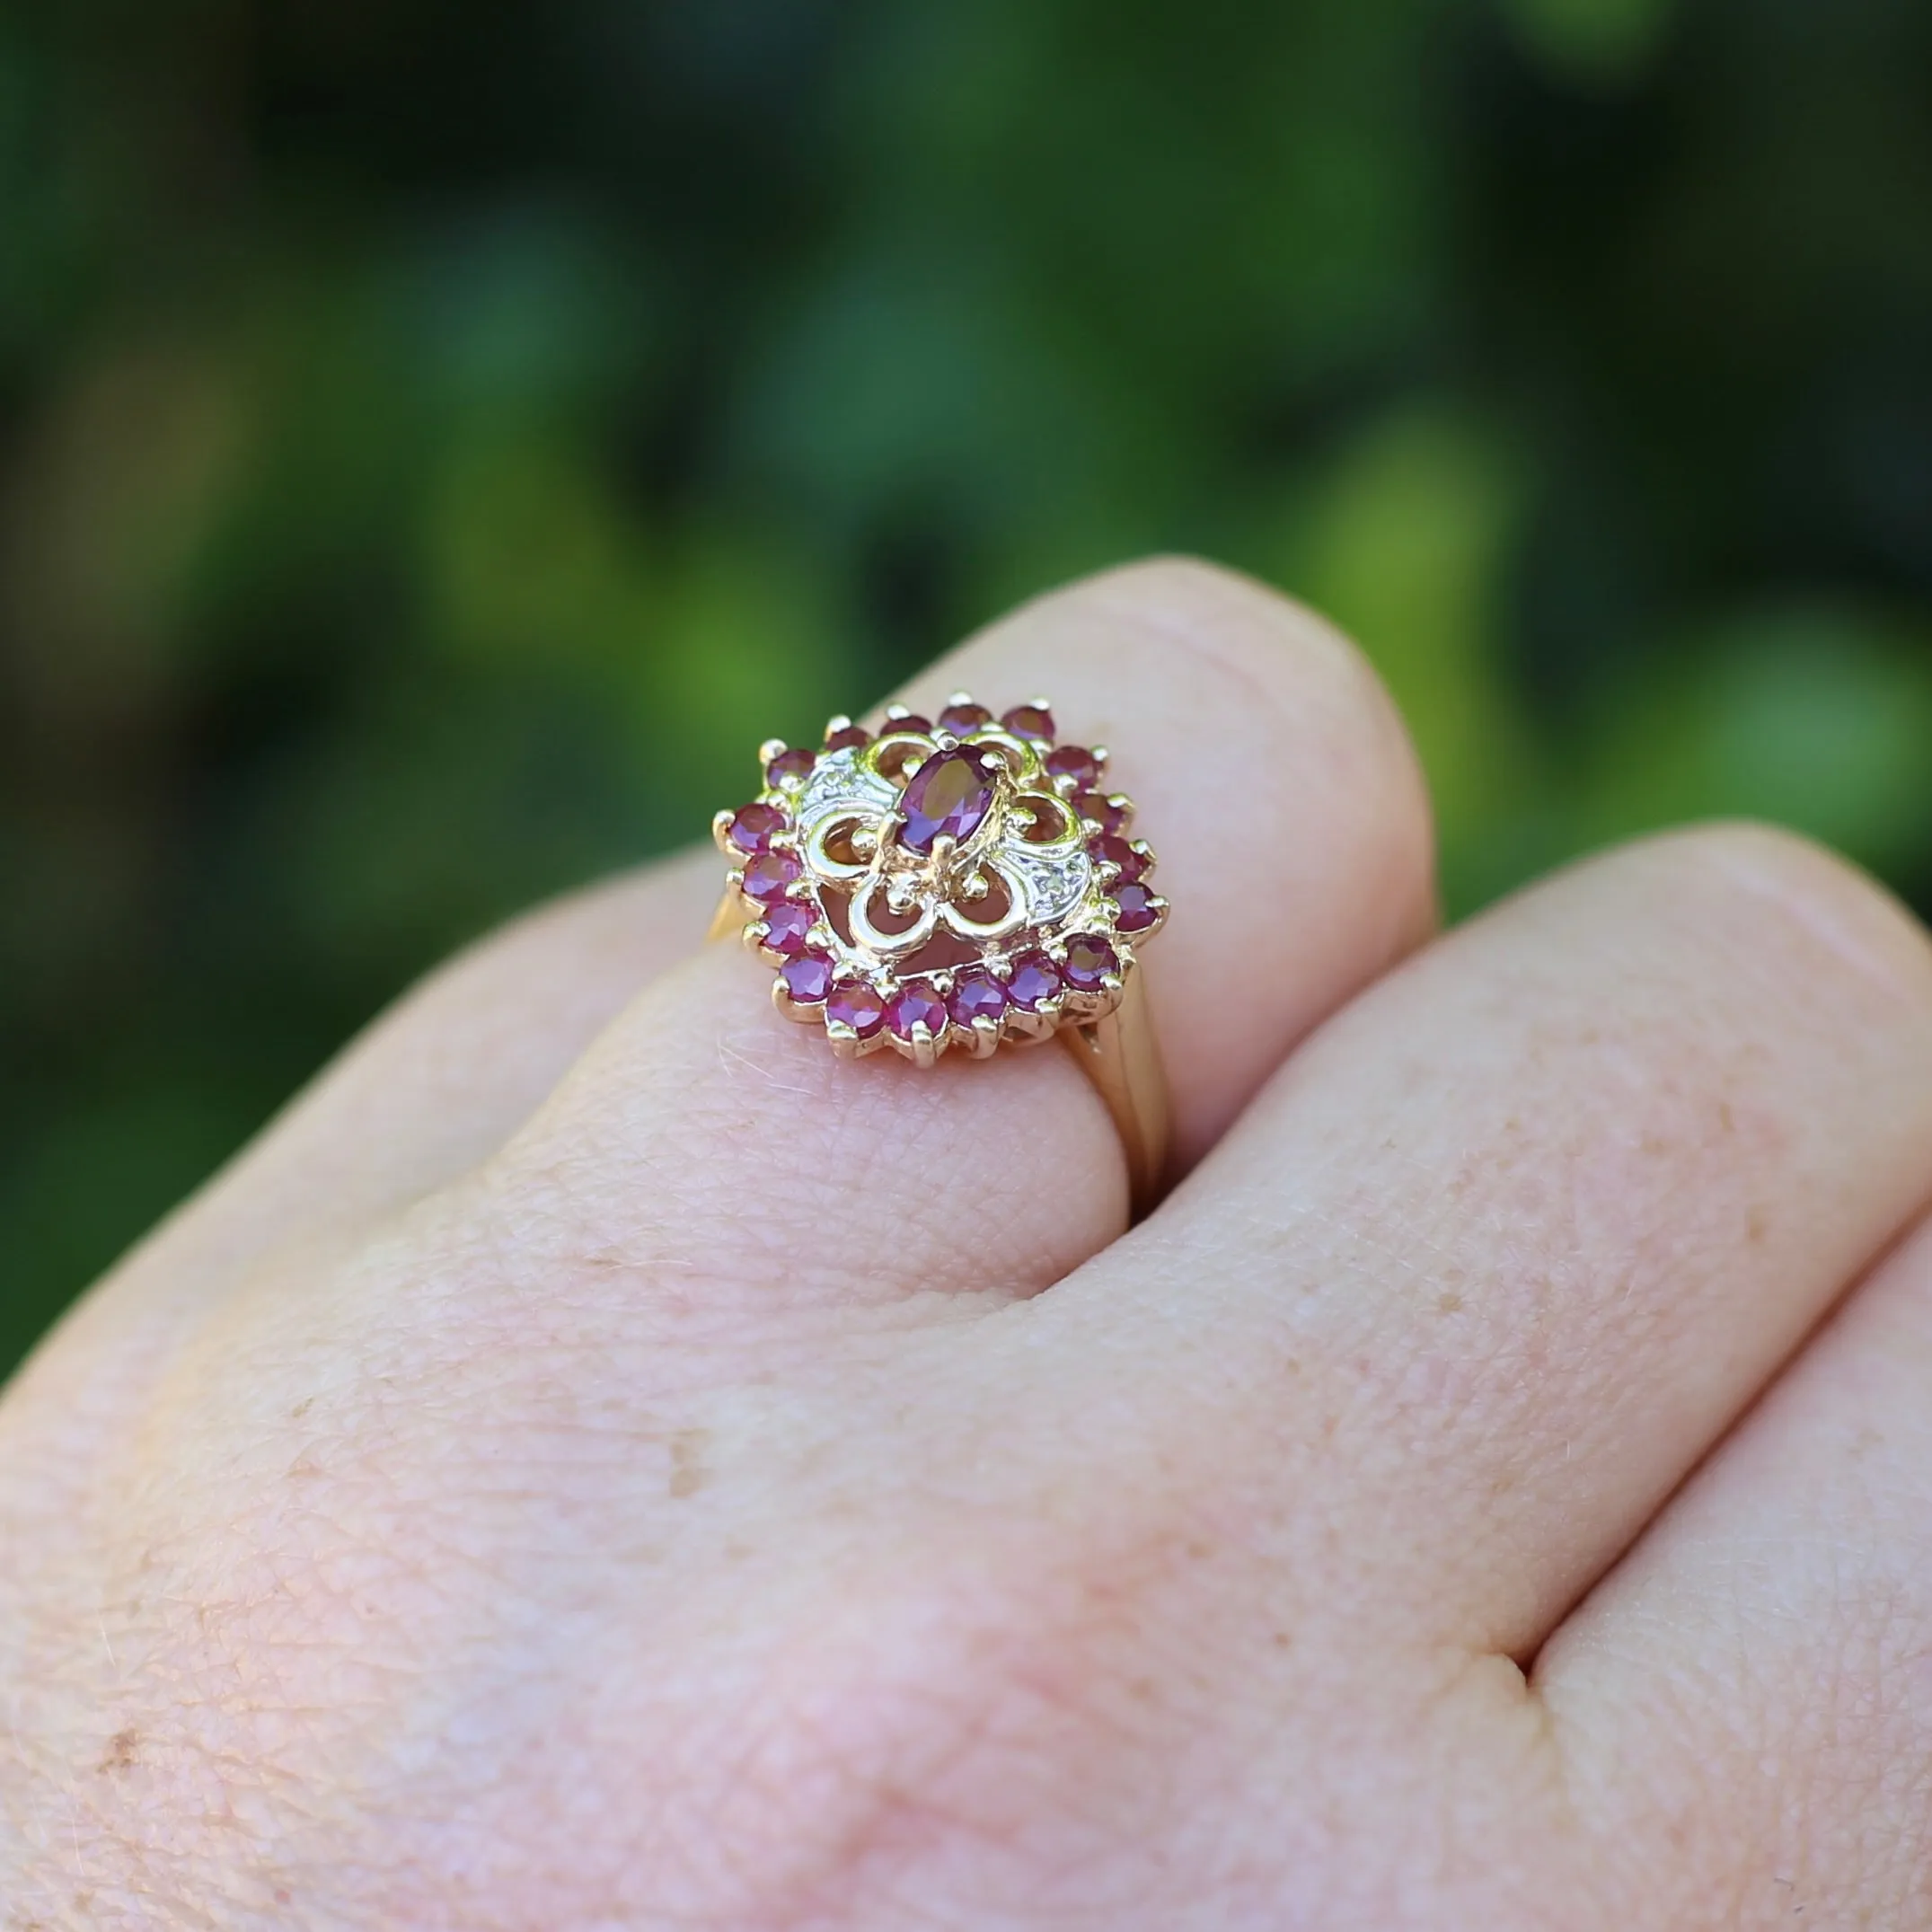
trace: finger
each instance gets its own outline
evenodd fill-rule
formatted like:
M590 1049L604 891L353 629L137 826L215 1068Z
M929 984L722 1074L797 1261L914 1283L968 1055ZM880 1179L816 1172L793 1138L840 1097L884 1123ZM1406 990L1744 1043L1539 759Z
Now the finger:
M265 1255L310 1239L348 1244L377 1218L442 1185L491 1152L522 1123L635 988L695 948L717 883L713 855L684 855L529 913L442 966L370 1027L256 1141L76 1306L8 1389L8 1422L55 1432L76 1449L67 1467L82 1478L78 1449L138 1408L137 1391L154 1379L173 1341Z
M1423 1616L1433 1637L1523 1654L1615 1556L1847 1284L1910 1217L1932 1184L1932 949L1894 904L1845 866L1783 834L1737 827L1673 837L1581 868L1443 941L1366 995L1296 1057L1153 1229L1061 1292L1086 1302L1090 1332L1142 1323L1161 1341L1147 1376L1165 1376L1175 1323L1184 1321L1216 1365L1213 1413L1274 1484L1324 1500L1295 1521L1303 1535L1350 1525L1349 1562L1373 1570L1399 1616ZM1283 1559L1310 1575L1315 1554L1295 1547Z
M1607 1836L1682 1848L1658 1866L1675 1884L1641 1922L1688 1927L1709 1922L1709 1901L1726 1900L1732 1925L1924 1926L1932 1891L1932 1225L1926 1226L1856 1295L1613 1574L1553 1637L1535 1677L1573 1765L1573 1789Z
M553 1237L556 1251L702 1277L749 1272L762 1303L966 1289L1021 1293L1054 1279L1120 1231L1127 1206L1122 1151L1107 1114L1066 1054L1054 1049L945 1059L923 1071L887 1054L853 1065L833 1058L823 1037L771 1014L765 971L734 948L719 948L647 989L491 1172L500 1211ZM1175 914L1150 956L1146 985L1172 1080L1180 1162L1197 1157L1295 1039L1419 939L1433 916L1429 827L1413 758L1386 699L1358 655L1316 618L1244 580L1194 564L1161 563L1113 573L1030 605L945 660L913 686L908 701L931 707L960 686L998 704L1047 691L1063 730L1111 746L1117 781L1134 794ZM524 1259L539 1268L556 1258L540 1245Z
M310 1228L347 1231L418 1197L487 1157L528 1117L600 1030L645 984L697 949L716 890L716 862L708 852L687 852L536 909L458 955L392 1007L325 1070L190 1211L204 1272Z

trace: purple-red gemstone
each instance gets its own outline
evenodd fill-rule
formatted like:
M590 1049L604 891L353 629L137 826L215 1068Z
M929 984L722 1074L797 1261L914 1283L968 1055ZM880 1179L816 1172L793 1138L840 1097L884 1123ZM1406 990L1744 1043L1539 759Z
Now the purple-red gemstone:
M1128 816L1125 808L1114 805L1104 796L1090 791L1080 795L1073 801L1074 808L1081 817L1096 825L1103 834L1117 835L1125 831Z
M903 827L899 835L900 844L918 852L930 852L940 835L949 836L957 845L968 840L987 816L993 799L993 767L978 751L964 747L930 756L919 766L902 796Z
M1103 939L1091 935L1078 935L1068 940L1063 969L1067 984L1076 991L1089 993L1102 992L1107 975L1118 974L1119 961L1114 948Z
M834 985L826 1001L826 1018L848 1027L862 1038L869 1037L878 1032L885 1019L885 1004L879 994L869 985L862 982L848 981Z
M1147 861L1127 841L1116 835L1103 834L1093 841L1090 849L1096 860L1118 867L1118 882L1126 883L1138 879L1146 869Z
M767 781L775 786L782 786L803 780L812 771L817 756L809 747L790 747L778 754L766 767Z
M905 717L887 719L884 727L885 733L913 733L930 736L932 728L931 721L920 715L909 713Z
M771 949L790 957L803 952L816 915L814 908L802 902L781 899L766 909L764 915L766 933L763 943Z
M1032 1011L1058 994L1063 987L1060 973L1050 957L1039 951L1029 951L1015 958L1007 984L1007 993L1012 1004Z
M1081 746L1063 745L1048 752L1043 763L1049 776L1055 779L1069 778L1074 781L1076 789L1084 791L1098 782L1099 765L1090 751Z
M922 1024L936 1039L943 1031L947 1023L946 1004L931 987L918 983L909 983L895 994L887 1010L887 1019L892 1031L900 1038L911 1040L915 1028Z
M1015 737L1050 743L1054 735L1054 723L1050 712L1041 706L1029 704L1014 707L1002 714L1001 721L1004 728Z
M998 980L986 969L975 967L961 973L955 981L948 1001L948 1010L953 1019L968 1028L979 1018L997 1019L1007 1003L1007 994Z
M951 703L940 714L939 724L942 728L955 735L963 737L990 723L992 715L986 707L973 701Z
M785 816L778 807L761 802L753 802L741 807L733 819L729 833L731 842L746 854L767 851L772 839L785 825Z
M816 1004L825 1001L831 987L833 969L830 959L822 954L807 952L789 960L780 968L779 975L793 1002L803 1004Z
M768 851L749 859L744 869L743 890L750 898L765 903L781 899L789 887L798 881L802 875L801 864L794 854L782 851Z
M833 752L862 746L869 742L870 734L864 728L855 725L848 725L828 734L825 739L825 751Z
M1144 885L1131 883L1116 887L1111 895L1116 908L1116 923L1120 931L1130 933L1144 931L1156 924L1160 915L1152 892Z

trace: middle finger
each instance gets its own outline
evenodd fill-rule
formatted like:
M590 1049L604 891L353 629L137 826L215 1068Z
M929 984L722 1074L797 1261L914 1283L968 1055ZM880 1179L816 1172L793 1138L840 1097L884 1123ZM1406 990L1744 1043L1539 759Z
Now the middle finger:
M1897 907L1851 869L1787 836L1740 828L1682 835L1611 856L1523 895L1373 987L1289 1063L1193 1182L1112 1257L1063 1287L1059 1319L1121 1341L1143 1328L1160 1338L1131 1372L1172 1391L1175 1329L1195 1336L1213 1391L1210 1427L1248 1486L1257 1524L1277 1523L1286 1575L1333 1575L1338 1538L1372 1602L1424 1607L1433 1640L1522 1655L1613 1558L1845 1286L1912 1216L1932 1186L1932 948Z

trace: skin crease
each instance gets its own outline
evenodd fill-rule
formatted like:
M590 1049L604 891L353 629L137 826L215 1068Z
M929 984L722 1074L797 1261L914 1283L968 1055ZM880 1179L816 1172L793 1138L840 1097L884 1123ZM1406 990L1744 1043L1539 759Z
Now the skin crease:
M914 683L906 701L1051 692L1063 724L1111 746L1177 910L1147 968L1178 1103L1177 1189L1134 1230L1106 1113L1061 1053L848 1067L769 1011L760 967L732 948L697 948L718 868L683 860L534 914L420 987L75 1310L0 1399L0 1927L464 1932L1585 1932L1932 1928L1932 945L1876 887L1824 852L1749 826L1693 831L1596 859L1435 940L1427 809L1401 727L1359 657L1311 614L1208 566L1168 560L1113 572L1027 606Z

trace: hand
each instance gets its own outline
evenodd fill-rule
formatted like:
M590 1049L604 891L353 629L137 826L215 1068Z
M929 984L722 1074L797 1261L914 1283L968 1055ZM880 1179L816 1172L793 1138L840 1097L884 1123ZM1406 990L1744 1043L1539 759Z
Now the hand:
M1116 754L1176 910L1147 969L1175 1091L1182 1185L1131 1232L1119 1151L1103 1107L1063 1053L847 1066L768 1010L763 969L733 947L698 948L719 868L683 860L524 921L419 989L63 1325L0 1408L0 1647L12 1744L0 1772L0 1902L25 1927L648 1932L1596 1932L1932 1927L1932 1232L1909 1231L1932 1188L1932 948L1895 906L1841 863L1773 832L1703 830L1597 859L1432 943L1430 828L1404 733L1360 658L1308 613L1203 567L1160 563L1109 575L1027 608L916 682L910 701L1040 690Z

